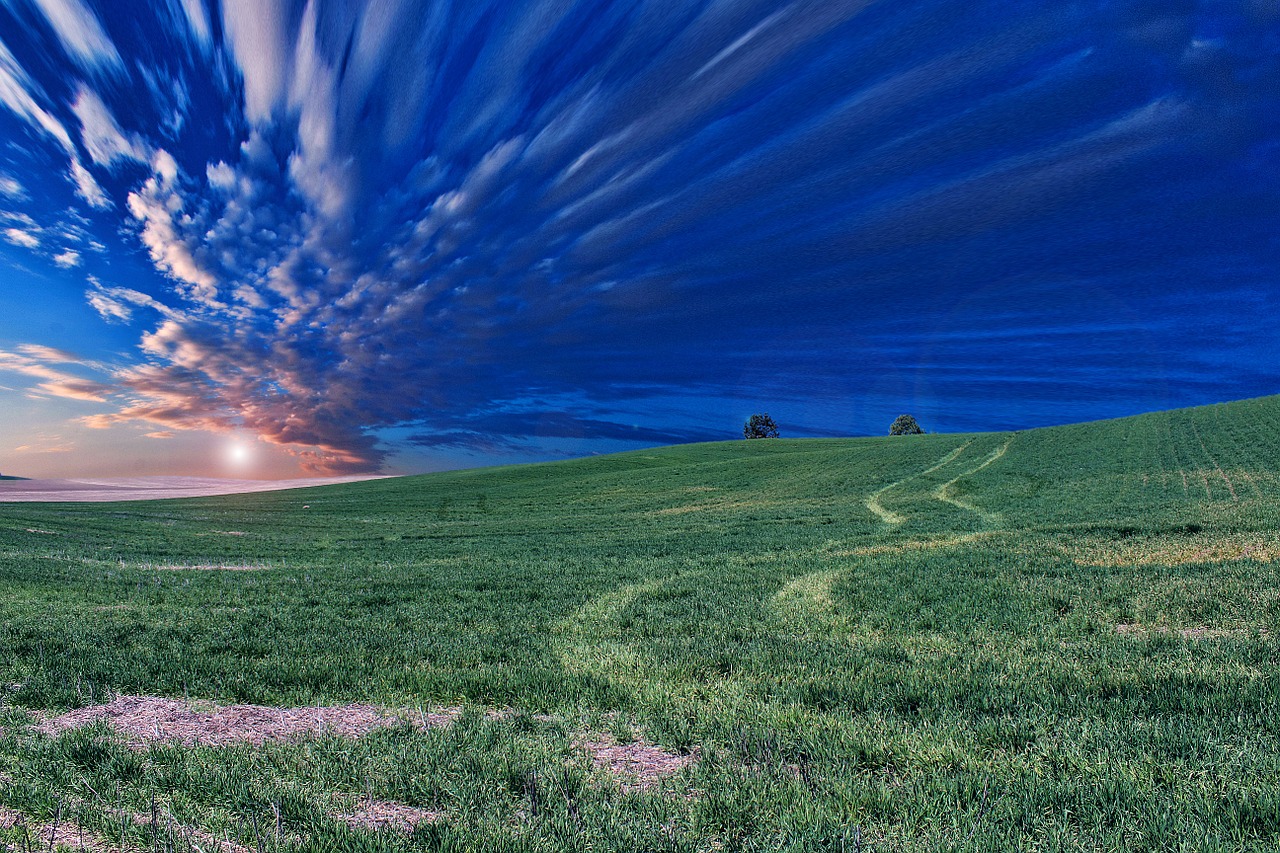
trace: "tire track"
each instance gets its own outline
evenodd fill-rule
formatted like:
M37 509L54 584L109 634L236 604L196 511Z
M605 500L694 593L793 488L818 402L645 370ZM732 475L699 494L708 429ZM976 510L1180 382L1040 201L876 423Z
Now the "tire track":
M906 517L884 507L880 500L885 493L912 480L938 470L956 459L973 441L972 439L949 453L932 466L886 485L872 493L864 502L867 508L885 524L896 525L905 522Z
M772 608L775 615L789 625L806 621L816 621L828 627L834 627L837 615L836 605L831 592L835 584L854 567L848 564L834 569L825 569L800 575L785 584L772 597ZM911 540L894 545L875 545L835 552L833 556L861 558L891 554L900 554L931 550L943 550L1002 535L1004 531L980 531L936 539Z
M933 496L938 500L948 503L961 509L978 515L988 527L999 527L1004 521L1000 514L986 511L967 501L952 495L951 490L960 480L973 475L992 464L1002 457L1016 438L1015 435L990 454L984 461L974 468L961 474L941 485L934 491Z

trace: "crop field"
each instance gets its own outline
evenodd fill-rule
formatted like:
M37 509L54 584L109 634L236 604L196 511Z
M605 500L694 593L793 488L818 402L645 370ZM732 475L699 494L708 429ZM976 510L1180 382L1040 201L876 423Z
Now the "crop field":
M0 504L0 849L274 850L711 851L1280 850L1280 397L1019 433L736 442L678 446L560 463L458 472L250 495L133 504Z

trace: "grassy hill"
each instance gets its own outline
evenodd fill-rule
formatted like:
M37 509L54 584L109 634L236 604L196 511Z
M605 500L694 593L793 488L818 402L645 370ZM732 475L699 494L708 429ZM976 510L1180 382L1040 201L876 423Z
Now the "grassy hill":
M1273 850L1280 846L1280 577L1280 396L1103 422L1013 433L698 444L549 464L465 471L287 492L153 503L0 505L0 804L39 820L70 812L93 832L150 849L159 830L118 814L147 814L153 799L186 823L263 849L726 850ZM102 726L52 737L33 733L26 713L94 705L121 693L299 707L347 702L462 710L453 726L225 749L165 746L133 752ZM690 759L688 768L642 791L594 765L582 742L606 733L620 744L643 740ZM411 836L351 830L333 820L326 804L344 795L428 807L440 815Z

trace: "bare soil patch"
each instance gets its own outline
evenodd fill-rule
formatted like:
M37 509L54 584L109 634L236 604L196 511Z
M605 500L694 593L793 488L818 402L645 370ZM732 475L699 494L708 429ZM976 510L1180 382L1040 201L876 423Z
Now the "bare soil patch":
M111 849L106 843L90 834L74 823L66 820L60 820L55 824L46 824L28 819L25 815L4 806L0 806L0 829L7 830L24 829L37 846L33 848L26 844L20 846L0 841L0 851L11 853L28 849L39 850L65 848L73 850L101 851L104 853Z
M141 750L154 743L175 743L190 747L201 746L261 745L269 741L290 741L310 736L333 735L355 739L377 729L404 724L424 729L452 724L458 713L454 708L429 713L392 710L366 704L320 707L286 708L252 705L211 706L198 707L183 701L150 696L121 696L109 703L77 709L43 721L36 726L38 731L52 736L104 720L124 737L130 748Z
M333 814L334 818L352 828L371 831L393 831L411 835L419 824L434 822L442 818L444 813L393 801L362 799L351 812Z
M228 837L218 837L203 828L180 823L164 809L159 809L152 815L110 809L106 812L117 819L125 818L135 826L152 826L158 839L176 840L182 843L182 850L189 850L195 853L255 853L252 849L232 840ZM157 849L171 849L173 848L157 845Z
M109 843L96 834L86 831L75 822L60 816L56 823L46 823L34 820L14 810L0 805L0 830L25 830L28 840L20 845L0 842L0 851L11 853L40 850L67 849L106 853L119 850L118 845ZM158 840L167 835L168 839L183 842L181 849L204 853L255 853L251 849L224 837L220 838L201 828L178 823L166 812L160 811L154 816L109 809L105 812L117 820L125 819L134 826L155 825ZM162 849L174 849L169 845Z
M625 791L643 791L659 783L662 779L675 774L696 762L700 756L697 749L683 754L668 750L643 738L630 743L619 743L611 734L598 734L585 736L575 741L574 746L590 756L595 770L604 770L617 779Z

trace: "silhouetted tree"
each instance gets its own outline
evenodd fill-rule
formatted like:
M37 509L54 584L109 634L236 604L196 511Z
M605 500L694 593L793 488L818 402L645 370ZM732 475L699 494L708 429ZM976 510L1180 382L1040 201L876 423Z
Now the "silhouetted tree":
M902 414L895 419L891 425L889 432L890 436L903 435L923 434L924 430L920 426L913 416L908 414Z
M743 426L743 435L745 439L775 438L779 437L779 431L777 425L767 413L753 414Z

